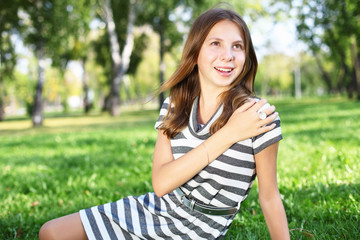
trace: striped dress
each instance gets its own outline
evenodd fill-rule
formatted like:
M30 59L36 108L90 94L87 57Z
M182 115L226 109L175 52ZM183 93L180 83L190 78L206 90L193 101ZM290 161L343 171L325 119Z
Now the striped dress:
M89 239L187 239L191 240L200 239L206 240L221 239L227 231L235 216L216 216L199 213L182 204L180 196L174 191L161 197L156 196L153 192L140 196L130 196L114 202L86 209L80 211L81 220L87 235ZM218 207L239 207L248 194L256 176L254 155L273 143L282 139L280 124L280 118L275 120L276 125L275 129L256 137L244 140L235 144L202 170L190 180L180 187L183 192L200 203ZM208 122L200 129L197 120L198 98L193 105L188 126L171 140L172 151L175 160L200 144L210 136L209 129L211 125L222 113L222 105ZM170 101L168 97L161 107L159 120L155 123L155 128L158 128L163 117L167 112Z

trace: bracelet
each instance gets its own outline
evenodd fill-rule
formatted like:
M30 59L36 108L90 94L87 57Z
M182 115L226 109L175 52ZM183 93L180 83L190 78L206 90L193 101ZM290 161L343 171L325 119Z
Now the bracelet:
M204 148L207 156L208 165L209 163L210 165L209 154L207 148L204 142L201 144Z

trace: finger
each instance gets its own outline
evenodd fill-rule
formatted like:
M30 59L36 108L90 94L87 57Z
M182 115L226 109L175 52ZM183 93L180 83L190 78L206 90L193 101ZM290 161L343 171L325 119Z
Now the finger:
M268 116L263 120L260 120L259 124L262 126L268 125L269 124L273 122L278 116L278 112L274 112L274 113Z
M252 110L256 112L257 112L261 109L263 108L264 110L266 107L266 105L270 106L267 102L267 100L266 99L262 99L258 101L257 102L257 103L252 106L251 109Z
M247 110L253 106L256 102L256 100L254 99L249 99L251 100L247 101L236 110L236 111L243 112Z
M267 117L268 116L274 112L275 110L275 106L271 105L272 106L268 105L270 106L264 109L260 109L259 112L263 112L266 113Z
M269 126L264 126L259 129L259 134L265 133L269 131L274 129L276 125L274 122L273 124L267 125Z

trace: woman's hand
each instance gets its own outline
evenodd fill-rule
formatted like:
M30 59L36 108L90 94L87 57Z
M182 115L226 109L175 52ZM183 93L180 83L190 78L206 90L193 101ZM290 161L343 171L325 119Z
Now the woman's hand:
M275 127L275 123L271 124L278 116L274 106L270 106L266 108L267 101L264 99L258 101L257 103L255 99L250 100L234 111L234 112L226 124L223 128L227 132L233 143L262 134L271 130ZM264 120L260 119L260 115L259 110L265 113L267 117Z

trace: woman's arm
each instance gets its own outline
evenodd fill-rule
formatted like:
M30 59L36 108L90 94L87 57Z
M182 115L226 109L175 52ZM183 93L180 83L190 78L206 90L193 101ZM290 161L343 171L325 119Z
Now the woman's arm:
M290 239L289 231L288 226L286 214L283 205L278 188L277 183L277 173L276 169L277 163L277 159L278 143L274 143L257 154L255 156L257 176L258 180L259 188L259 200L267 225L270 235L273 240L282 239Z
M259 119L258 109L266 103L265 99L258 102L251 101L245 104L235 111L226 125L210 137L203 143L190 151L175 161L172 154L170 140L164 135L163 131L159 131L157 140L154 151L152 173L152 182L154 190L157 196L162 196L170 192L183 184L189 180L236 142L255 136L273 129L274 125L262 127L272 122L277 116L277 114L273 114L264 120ZM273 106L265 110L268 115L274 111Z

